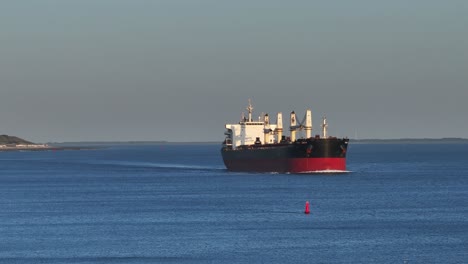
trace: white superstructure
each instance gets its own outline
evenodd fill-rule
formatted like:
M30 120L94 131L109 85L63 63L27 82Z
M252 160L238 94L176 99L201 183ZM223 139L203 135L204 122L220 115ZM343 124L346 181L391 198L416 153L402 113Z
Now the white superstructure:
M225 124L226 131L225 134L226 136L225 145L230 146L234 149L242 145L265 144L271 144L278 143L282 140L283 134L282 113L277 113L277 123L273 124L270 122L269 115L265 114L256 121L252 120L253 107L249 99L249 104L246 109L248 112L248 119L243 114L240 122L236 124ZM295 112L292 112L290 116L290 128L291 136L289 141L294 142L296 139L296 130L305 129L307 138L311 137L312 125L312 114L310 110L307 110L303 122L298 122Z
M275 143L274 132L276 128L277 124L270 124L268 114L266 114L262 117L260 117L258 121L253 121L252 116L253 108L249 99L249 104L246 109L248 112L248 118L244 118L237 124L226 124L225 127L227 130L225 134L227 136L226 141L226 145L230 145L234 148L243 145L250 145L255 144L256 140L258 144L257 138L260 139L261 144L268 144Z

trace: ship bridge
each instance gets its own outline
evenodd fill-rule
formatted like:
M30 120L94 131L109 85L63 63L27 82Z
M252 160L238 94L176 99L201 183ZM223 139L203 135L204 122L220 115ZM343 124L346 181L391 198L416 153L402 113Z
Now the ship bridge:
M248 116L246 119L243 115L240 122L236 124L226 124L225 126L226 130L225 134L226 136L225 145L230 146L234 149L240 146L245 145L251 145L256 143L257 139L261 139L262 144L270 144L278 142L274 137L274 132L277 127L277 124L270 124L268 114L266 114L262 117L259 117L259 120L255 121L252 118L253 108L249 99L249 104L246 109L248 112Z

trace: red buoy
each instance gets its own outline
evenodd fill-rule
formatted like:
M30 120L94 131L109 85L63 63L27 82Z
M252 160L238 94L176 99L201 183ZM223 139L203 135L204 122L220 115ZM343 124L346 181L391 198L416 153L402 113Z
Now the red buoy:
M309 201L306 201L305 205L305 209L304 213L306 214L310 214Z

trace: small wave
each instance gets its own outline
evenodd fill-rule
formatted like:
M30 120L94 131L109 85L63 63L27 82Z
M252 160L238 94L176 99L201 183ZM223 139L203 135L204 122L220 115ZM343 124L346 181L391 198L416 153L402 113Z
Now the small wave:
M292 174L341 174L350 173L353 171L343 170L318 170L316 171L312 171L294 172L274 172L276 171L268 172L248 172L246 173L265 174L274 175L283 174L287 175Z
M319 170L317 171L310 171L300 172L300 174L336 174L347 173L351 173L351 171L345 170Z
M165 168L170 169L178 169L199 170L222 170L226 169L224 167L208 166L195 165L187 164L180 164L164 163L142 162L120 161L109 161L107 162L102 162L94 163L92 164L109 165L123 166L136 167Z

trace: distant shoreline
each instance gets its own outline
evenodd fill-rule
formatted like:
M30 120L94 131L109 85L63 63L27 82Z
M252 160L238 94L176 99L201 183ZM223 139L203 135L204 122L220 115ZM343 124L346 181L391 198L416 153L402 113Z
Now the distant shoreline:
M56 151L75 150L88 150L99 149L99 147L93 146L82 146L84 147L76 146L62 146L64 147L58 146L54 146L48 145L50 146L30 147L4 147L0 148L0 152L4 152L25 151L35 151L33 152L40 151Z
M44 144L33 144L36 146L26 146L16 147L12 146L6 147L4 146L0 147L0 152L29 151L53 151L76 150L89 150L100 149L112 146L132 146L165 145L217 145L221 146L221 142L181 142L159 141L111 141L107 142L95 141L85 141L81 142L62 142L58 143L56 142ZM468 139L460 138L448 138L432 139L423 138L419 139L350 139L350 144L468 144Z
M210 141L206 142L204 141L182 142L160 141L81 141L83 142L78 141L76 142L60 142L46 143L52 146L89 146L112 145L182 145L186 144L191 145L221 145L221 141ZM443 143L468 143L468 139L462 138L404 138L402 139L350 139L350 143L375 144L410 144Z
M432 144L430 143L437 144L445 143L447 144L451 143L456 144L464 143L468 144L468 139L462 138L437 138L439 139L431 138L404 138L402 139L350 139L350 142L354 143L371 144Z
M11 151L44 151L67 150L81 150L105 148L112 146L133 146L156 145L217 145L221 146L221 141L204 141L182 142L160 141L150 141L146 140L138 141L135 140L131 141L81 141L59 142L52 142L44 144L37 144L15 137L3 135L1 139L3 139L3 144L0 144L0 152ZM468 144L468 139L464 138L404 138L400 139L350 139L350 144Z

